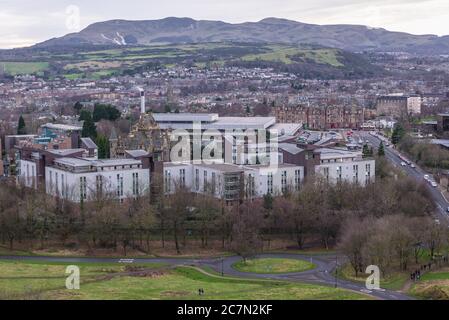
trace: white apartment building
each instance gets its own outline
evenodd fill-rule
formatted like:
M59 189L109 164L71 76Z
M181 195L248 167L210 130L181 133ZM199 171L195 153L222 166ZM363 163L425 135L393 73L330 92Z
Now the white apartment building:
M25 186L31 188L36 188L37 186L37 163L33 161L27 160L20 160L18 164L18 170L17 174L21 183Z
M357 152L333 148L321 148L313 150L315 155L319 155L319 163L315 165L315 174L322 177L331 183L344 182L356 183L364 186L375 181L375 160L371 159L363 159L361 152Z
M195 193L208 194L227 201L234 201L245 198L256 198L261 197L269 193L275 195L279 195L285 192L299 190L300 186L304 179L304 168L300 166L285 164L280 164L276 167L271 167L264 165L253 165L241 166L232 164L216 163L212 164L174 163L164 163L164 190L167 195L175 192L177 188L184 187Z
M143 168L142 161L133 159L93 160L78 158L59 158L54 161L54 164L45 168L46 172L45 177L46 192L54 196L58 196L74 202L79 202L92 200L99 194L103 194L122 201L126 198L136 197L143 194L149 188L150 182L150 176L149 169Z

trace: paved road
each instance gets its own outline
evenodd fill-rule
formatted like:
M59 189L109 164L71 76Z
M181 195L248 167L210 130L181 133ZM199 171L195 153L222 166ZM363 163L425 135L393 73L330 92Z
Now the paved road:
M297 273L275 274L261 274L240 272L231 267L233 264L241 260L241 257L234 256L230 257L210 259L161 258L148 258L128 259L106 258L45 257L39 256L1 256L0 260L30 261L57 262L69 263L73 264L86 262L89 263L164 263L173 266L181 265L198 266L198 267L207 266L219 273L223 272L225 276L229 276L248 279L270 279L323 285L328 286L335 286L336 282L333 271L336 265L336 257L332 255L323 255L317 256L290 254L265 254L258 257L271 258L279 258L300 259L310 261L316 265L315 269ZM366 290L364 284L337 279L337 287L367 294L375 298L385 300L409 300L411 298L401 293L387 290ZM340 256L339 265L343 262Z
M432 197L437 208L436 213L436 217L442 222L446 222L449 226L449 218L447 210L449 203L445 199L442 194L439 188L435 188L429 185L424 179L424 175L428 174L424 170L417 166L416 168L412 168L409 166L401 166L402 159L399 156L400 153L396 150L390 147L385 147L385 154L387 159L393 163L396 167L400 168L405 171L407 175L414 178L418 183L424 182ZM359 132L355 134L361 137L363 141L368 140L373 146L378 147L380 144L380 139L372 135L367 132Z

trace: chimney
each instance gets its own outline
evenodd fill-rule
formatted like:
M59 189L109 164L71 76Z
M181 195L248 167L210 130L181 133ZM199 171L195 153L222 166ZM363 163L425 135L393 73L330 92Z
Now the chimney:
M146 110L145 105L145 92L142 88L140 91L141 103L141 114L145 114Z

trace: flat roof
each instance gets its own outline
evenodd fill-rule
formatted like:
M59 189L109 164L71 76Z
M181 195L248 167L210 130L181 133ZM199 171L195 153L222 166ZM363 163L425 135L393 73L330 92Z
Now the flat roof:
M83 149L77 148L79 149L55 149L45 150L52 154L61 156L65 156L70 155L75 153L84 152L87 150Z
M125 154L126 153L133 157L140 157L149 155L149 153L147 151L143 150L125 150Z
M55 163L71 166L78 167L86 166L99 167L122 166L123 165L134 165L141 164L141 160L129 159L112 159L96 160L80 158L72 157L64 157L55 160Z
M279 148L288 152L292 154L297 154L305 150L296 146L296 144L290 143L280 143L279 146Z
M153 117L156 122L193 122L197 121L202 122L212 122L218 120L219 116L218 114L210 113L153 113Z
M214 170L216 170L227 173L234 173L243 172L244 170L243 168L237 165L231 164L216 163L212 164L207 164L203 163L201 164L194 164L194 167L198 167L207 168Z
M192 130L193 128L192 124L195 122L201 122L201 129L205 130L210 129L222 130L231 129L257 129L255 130L268 129L277 123L275 117L220 117L216 114L188 113L166 113L164 114L153 114L154 119L159 125L161 129L179 129Z
M444 147L449 148L449 140L445 139L433 139L431 140L430 141L431 145L432 144L444 146Z
M276 123L269 129L274 129L278 131L282 136L286 135L287 136L292 136L296 134L301 129L303 125L300 123Z
M362 153L359 151L352 151L340 149L324 148L318 148L313 151L321 154L321 159L345 158L356 157L360 156Z
M81 131L83 127L70 125L62 124L58 124L48 123L43 125L42 124L42 128L46 128L59 130L70 131Z
M62 157L64 158L55 159L55 163L56 163L69 166L78 167L90 166L91 165L91 161L84 159L77 158L71 157Z
M99 167L119 166L126 165L137 165L143 163L139 160L133 159L105 159L103 160L96 160L92 161L92 166Z
M222 117L217 121L210 125L211 128L220 129L267 129L274 125L276 121L275 117Z

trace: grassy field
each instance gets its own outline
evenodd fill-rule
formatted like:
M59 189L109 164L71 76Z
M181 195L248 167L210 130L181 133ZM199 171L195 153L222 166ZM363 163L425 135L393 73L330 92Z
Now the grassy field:
M424 299L443 300L449 300L449 267L441 270L424 274L419 282L414 283L410 289L409 293L414 296Z
M315 268L314 264L307 261L294 259L265 258L261 259L254 259L245 261L241 261L233 265L234 268L240 271L244 272L248 272L265 274L288 273L296 272L300 272L308 270Z
M271 46L267 46L267 48L272 51L270 52L259 54L252 54L243 56L241 60L248 61L252 61L259 60L266 61L281 62L285 64L291 64L295 62L292 59L293 56L297 56L303 59L308 59L320 64L327 64L336 67L340 67L344 65L338 60L338 51L333 49L318 49L314 50L308 49L302 49L294 47Z
M353 292L330 287L265 280L249 280L222 278L216 275L211 275L189 267L167 268L162 265L150 264L141 267L144 273L135 274L136 266L130 271L125 265L99 264L76 264L80 267L81 275L81 290L65 290L65 269L68 264L48 263L37 263L0 261L0 299L90 299L179 299L186 300L205 299L209 300L218 299L224 300L235 299L367 299L367 296ZM205 296L199 296L198 292L199 287L205 290Z
M208 65L221 66L226 62L239 61L255 61L259 60L271 62L280 62L284 64L305 63L311 62L334 67L342 67L339 51L335 49L313 49L309 47L299 47L284 45L280 45L217 43L205 43L201 44L171 45L158 45L141 47L118 48L106 50L97 50L77 52L64 54L44 51L37 51L33 53L32 60L17 60L22 62L0 61L0 66L10 75L42 73L45 69L54 72L54 67L50 68L50 62L62 67L61 75L69 79L78 79L83 72L88 79L97 79L108 75L113 72L121 72L141 67L149 63L159 63L164 66L179 65L193 62L198 68L204 68Z
M409 275L405 273L393 273L386 276L381 275L380 283L380 287L384 289L395 290L399 290L403 288L407 280ZM370 275L366 274L359 274L358 277L355 277L355 273L352 267L348 263L346 265L339 269L339 276L344 279L352 281L361 282L365 282L367 277Z
M13 75L26 74L32 74L42 72L46 70L49 66L49 62L0 62L0 70L4 70L7 74Z

